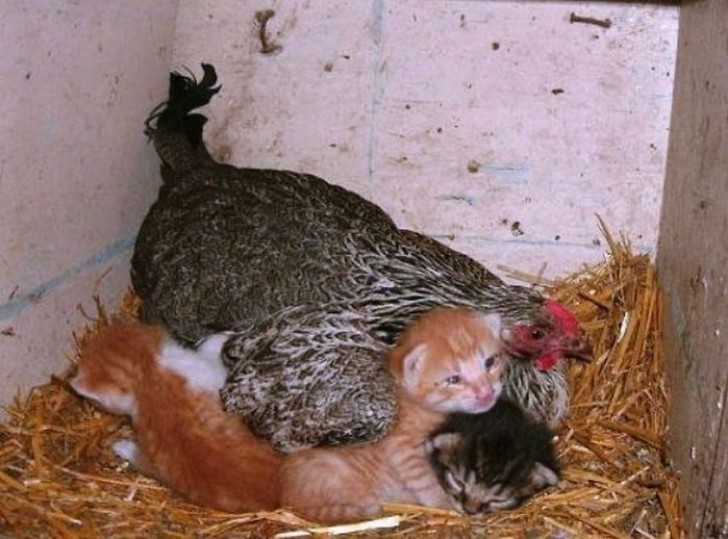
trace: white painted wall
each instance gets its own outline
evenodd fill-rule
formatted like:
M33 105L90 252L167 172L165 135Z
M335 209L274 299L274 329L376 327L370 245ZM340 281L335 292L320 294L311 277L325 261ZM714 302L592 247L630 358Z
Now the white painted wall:
M199 73L201 60L216 64L224 88L214 104L207 141L218 154L239 165L288 168L310 172L346 186L383 205L402 226L424 231L496 268L499 263L534 273L547 263L547 276L562 275L602 256L595 213L602 215L612 230L628 232L639 250L654 251L664 174L677 36L678 7L600 2L546 2L420 0L248 1L217 0L180 5L173 65L189 67ZM269 23L270 36L283 47L278 55L260 55L254 11L272 7L277 13ZM610 29L568 22L571 13L613 21ZM524 234L515 235L510 226L517 220ZM477 172L467 171L470 160L480 164Z
M0 58L0 206L4 220L0 232L0 404L63 368L72 332L83 323L77 304L93 313L92 295L98 291L110 307L128 284L128 261L133 237L159 186L156 155L140 133L145 115L165 96L168 68L199 70L201 60L217 65L224 89L213 105L207 140L217 154L238 165L285 168L311 172L355 190L384 206L401 225L430 233L495 268L500 263L535 273L546 262L548 275L561 275L601 256L594 213L601 213L614 230L629 231L639 249L654 250L664 169L677 31L677 8L622 3L410 0L250 1L216 0L197 2L170 0L55 1L0 2L0 29L4 51ZM284 47L278 55L260 55L254 12L272 6L277 14L269 23L271 37ZM614 21L611 28L569 23L570 12ZM515 236L510 227L517 220L524 235ZM479 163L477 172L467 171L470 160Z
M65 353L72 348L72 332L84 323L78 304L90 314L95 314L93 295L98 293L111 308L129 283L128 263L133 237L157 189L157 162L142 134L144 117L165 93L176 9L176 0L99 2L92 0L46 2L36 1L0 2L0 33L3 51L0 57L0 211L2 218L0 234L0 403L7 403L17 393L26 393L30 386L47 381L50 374L66 368Z

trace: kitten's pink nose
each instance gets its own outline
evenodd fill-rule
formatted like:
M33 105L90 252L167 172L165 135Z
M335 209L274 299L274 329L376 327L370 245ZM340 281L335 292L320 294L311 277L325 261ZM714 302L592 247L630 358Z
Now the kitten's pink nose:
M481 386L476 388L475 395L478 401L485 402L492 400L494 393L494 389L490 386Z

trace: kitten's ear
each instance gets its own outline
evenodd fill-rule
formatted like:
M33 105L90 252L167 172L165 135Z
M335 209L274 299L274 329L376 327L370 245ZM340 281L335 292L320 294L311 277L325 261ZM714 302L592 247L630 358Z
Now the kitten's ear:
M557 473L555 471L539 462L536 462L529 476L531 483L535 490L541 490L549 486L553 486L557 484L559 480Z
M440 433L426 440L425 445L425 450L427 455L431 455L435 450L446 451L450 451L461 445L462 436L457 433Z
M487 314L481 315L480 319L496 338L500 338L502 329L502 323L501 316L497 313L489 313Z
M462 435L455 432L444 432L444 433L433 436L425 440L425 455L430 456L436 451L443 453L450 454L461 445L463 439Z
M413 348L405 354L402 360L402 380L404 387L411 388L415 386L419 380L426 355L427 345L422 343Z

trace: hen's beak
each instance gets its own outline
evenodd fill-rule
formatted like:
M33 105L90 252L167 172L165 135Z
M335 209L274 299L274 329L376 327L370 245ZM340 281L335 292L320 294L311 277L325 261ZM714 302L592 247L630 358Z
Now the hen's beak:
M588 362L593 361L593 348L585 335L582 335L565 341L563 347L563 355L568 358L572 358Z

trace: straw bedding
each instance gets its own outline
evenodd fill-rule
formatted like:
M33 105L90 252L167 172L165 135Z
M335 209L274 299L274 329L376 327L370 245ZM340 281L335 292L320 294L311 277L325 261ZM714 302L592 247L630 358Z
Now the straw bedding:
M312 531L328 535L344 533L349 537L459 537L570 538L682 537L676 476L668 467L665 440L668 401L663 374L663 356L660 344L661 308L654 267L648 255L634 255L625 239L617 241L605 230L609 251L606 261L558 282L536 283L575 312L590 336L595 352L595 362L571 365L572 407L567 420L559 432L559 458L564 470L561 483L516 510L473 518L448 512L405 506L388 506L386 517L355 528L332 528ZM130 428L125 420L101 413L71 393L63 375L32 391L6 410L10 420L0 426L0 532L17 537L275 537L303 537L312 525L285 511L232 515L203 509L184 502L154 481L139 475L115 458L108 445ZM120 314L134 317L137 306L134 296L127 294ZM99 306L99 320L74 337L77 348L105 315Z

